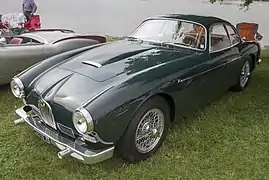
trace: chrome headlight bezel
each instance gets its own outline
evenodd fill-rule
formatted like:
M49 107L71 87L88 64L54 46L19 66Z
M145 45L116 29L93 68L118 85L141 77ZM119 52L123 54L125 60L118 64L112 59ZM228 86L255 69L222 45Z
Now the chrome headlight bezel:
M22 82L18 77L14 77L11 81L10 83L10 87L13 94L16 98L23 98L25 97L24 86Z
M73 124L75 128L78 132L79 133L83 135L84 134L92 132L94 128L94 124L93 119L91 115L85 108L82 107L77 109L73 112L72 117Z

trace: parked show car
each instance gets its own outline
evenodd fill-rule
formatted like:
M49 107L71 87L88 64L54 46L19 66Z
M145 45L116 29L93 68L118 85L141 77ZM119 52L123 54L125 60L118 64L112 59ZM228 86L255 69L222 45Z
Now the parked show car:
M60 149L58 153L59 158L69 155L86 163L93 164L111 158L115 152L127 162L134 163L144 160L158 150L166 135L171 122L189 113L214 99L215 97L228 90L241 91L247 87L252 73L259 61L260 55L258 44L241 40L235 27L227 21L214 17L173 14L154 17L144 20L127 39L114 42L99 44L70 51L47 59L14 77L11 83L11 89L15 97L22 99L25 105L15 111L21 118L14 121L15 125L25 122L42 138Z
M10 82L13 76L33 65L45 59L54 55L74 49L92 45L100 43L106 42L105 37L100 36L96 36L82 35L70 30L58 29L41 29L28 33L24 33L20 35L12 37L5 36L1 38L0 47L0 85L6 84Z

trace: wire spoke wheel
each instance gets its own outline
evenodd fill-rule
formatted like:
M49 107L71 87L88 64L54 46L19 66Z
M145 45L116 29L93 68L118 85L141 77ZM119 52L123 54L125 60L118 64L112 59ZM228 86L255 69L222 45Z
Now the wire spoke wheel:
M137 127L135 137L135 142L137 150L141 153L147 153L154 149L155 147L159 142L162 136L164 131L165 119L164 113L159 109L152 109L146 112L146 113L141 119Z
M249 79L250 73L250 66L249 61L246 61L243 66L241 70L240 81L240 83L241 87L245 87Z

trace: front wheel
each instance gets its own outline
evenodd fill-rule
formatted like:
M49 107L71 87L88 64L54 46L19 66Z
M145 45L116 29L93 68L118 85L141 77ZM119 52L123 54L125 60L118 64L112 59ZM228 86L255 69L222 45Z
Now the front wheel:
M150 156L157 151L163 141L168 129L170 122L170 108L167 102L161 97L154 97L143 104L138 110L132 120L123 137L120 141L117 147L118 154L126 161L130 163L135 163L144 160Z
M231 89L232 91L236 91L237 92L242 91L248 86L251 76L252 69L251 68L251 59L250 61L249 59L245 61L241 69L240 75L239 75L238 79L237 84L232 87Z

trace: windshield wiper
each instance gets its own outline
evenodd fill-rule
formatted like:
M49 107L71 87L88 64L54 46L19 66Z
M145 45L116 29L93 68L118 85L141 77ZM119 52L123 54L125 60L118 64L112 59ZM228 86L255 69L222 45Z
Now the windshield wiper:
M170 45L180 47L186 47L186 44L175 42L159 42L163 45Z
M143 42L143 40L135 37L129 36L125 37L129 40L134 41L139 41Z

